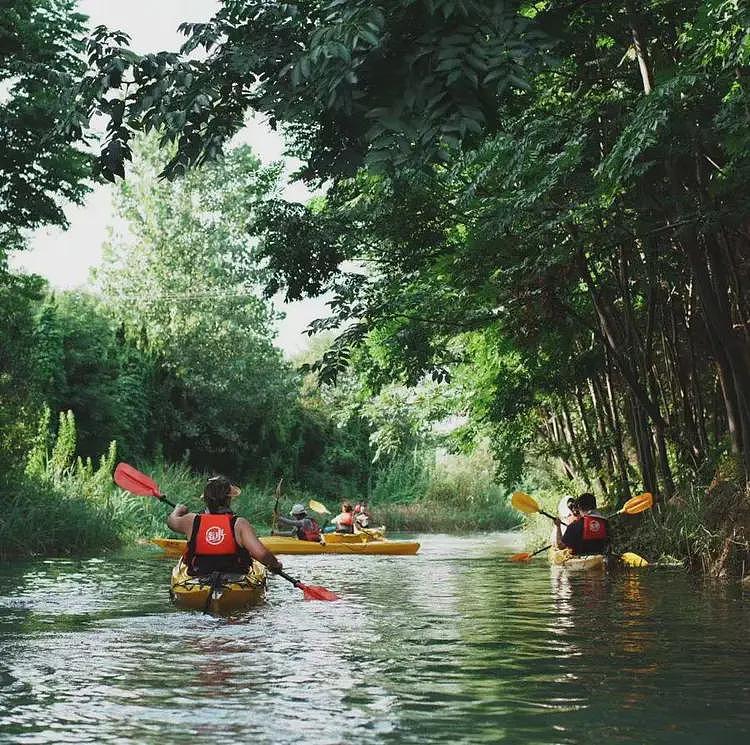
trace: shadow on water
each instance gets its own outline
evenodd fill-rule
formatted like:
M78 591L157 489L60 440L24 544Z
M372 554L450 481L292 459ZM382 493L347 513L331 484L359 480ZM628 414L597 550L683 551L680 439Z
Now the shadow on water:
M542 556L525 566L506 560L517 547L513 535L424 536L422 553L415 557L286 556L286 568L303 579L330 587L345 597L341 603L308 603L287 583L272 579L267 603L227 619L176 610L167 603L169 563L148 549L136 549L102 560L39 560L0 566L0 742L212 742L226 734L264 743L438 743L665 743L746 742L750 731L748 608L738 589L706 586L675 570L573 575L548 568Z

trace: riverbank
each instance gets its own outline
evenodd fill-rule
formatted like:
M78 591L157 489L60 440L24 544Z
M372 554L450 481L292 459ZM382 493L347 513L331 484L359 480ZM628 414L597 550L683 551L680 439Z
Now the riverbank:
M719 579L735 578L750 573L750 503L740 465L728 457L719 466L710 484L704 485L686 484L681 486L674 497L666 502L657 502L652 509L637 516L620 515L612 519L613 547L615 552L634 551L651 562L678 563L695 572ZM551 520L534 514L524 520L527 549L534 550L549 543L552 531ZM543 509L556 515L559 501L565 495L555 492L542 492L535 495ZM616 508L604 505L603 512L615 512Z
M154 498L128 494L112 484L111 475L116 461L113 448L95 469L92 464L74 460L58 470L47 463L44 470L20 474L5 479L0 490L0 559L27 556L86 556L130 544L145 538L169 534L165 521L169 508ZM444 479L437 490L437 481L423 494L393 491L392 498L409 501L388 502L382 489L370 503L374 523L386 525L389 531L432 532L502 531L517 527L521 520L496 488L484 491L460 490ZM184 503L194 510L202 509L201 494L206 478L182 465L152 463L141 466L158 484L171 501ZM269 533L275 500L275 485L245 484L234 504L236 511L249 519L260 534ZM334 515L341 506L336 502L292 485L283 492L279 507L280 512L288 512L294 502L309 504L311 499L323 502ZM330 516L316 516L323 525Z

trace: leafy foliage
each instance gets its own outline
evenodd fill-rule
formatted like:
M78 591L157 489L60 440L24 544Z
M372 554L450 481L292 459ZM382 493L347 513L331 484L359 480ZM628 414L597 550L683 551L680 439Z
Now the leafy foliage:
M546 33L534 26L527 3L471 0L401 0L387 9L367 0L307 0L297 3L225 2L209 23L182 24L187 40L179 54L164 52L137 57L121 46L128 41L124 34L97 27L88 46L91 71L80 87L80 106L100 110L109 116L108 137L99 160L104 177L123 175L123 161L130 158L129 144L134 130L159 130L165 142L177 142L177 149L163 171L170 178L216 157L229 138L241 127L248 109L267 114L272 126L282 121L295 141L295 150L307 158L306 177L319 180L353 173L363 165L378 169L425 158L441 160L470 138L498 125L498 102L512 91L528 89L530 73L550 47ZM199 62L185 56L199 48L208 56ZM106 97L127 84L126 98Z
M24 231L48 224L67 226L62 206L64 200L81 202L88 189L84 182L90 172L92 158L74 143L81 140L83 132L79 123L71 128L71 120L76 120L73 97L76 81L84 74L85 64L81 56L84 49L85 17L75 12L75 0L19 0L0 6L0 190L0 273L4 270L7 253L24 247Z

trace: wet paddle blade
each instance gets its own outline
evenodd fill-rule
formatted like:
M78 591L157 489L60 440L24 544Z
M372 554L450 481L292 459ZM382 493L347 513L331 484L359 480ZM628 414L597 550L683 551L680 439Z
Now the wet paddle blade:
M514 492L511 498L511 503L513 507L522 512L528 514L533 514L540 511L539 505L533 497L523 492Z
M633 497L626 502L621 509L620 512L630 515L638 514L649 509L653 506L653 495L647 492Z
M314 511L320 514L331 514L329 510L321 503L315 500L310 499L309 503L309 507Z
M116 484L123 489L137 495L159 497L161 496L161 492L157 484L147 476L128 464L120 462L116 467L113 478Z
M626 552L621 555L622 562L627 566L636 567L641 567L648 566L648 562L637 554L630 552Z
M510 561L518 563L522 563L530 561L532 556L529 552L515 554L510 557Z
M305 600L332 601L336 601L342 599L337 594L321 586L309 585L298 583L297 587L303 591Z

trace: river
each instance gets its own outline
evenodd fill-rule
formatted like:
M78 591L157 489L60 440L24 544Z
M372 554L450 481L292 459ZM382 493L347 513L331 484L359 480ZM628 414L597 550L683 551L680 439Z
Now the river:
M422 536L423 548L417 557L283 556L288 572L338 591L344 599L337 603L304 602L300 592L277 577L271 580L267 603L228 620L172 608L166 595L171 562L143 546L95 560L38 559L0 564L0 743L216 743L233 739L259 743L597 743L745 743L750 741L750 591L744 599L740 587L709 584L678 569L654 568L609 575L571 575L550 569L543 556L523 566L506 561L519 537L496 534L476 536Z

